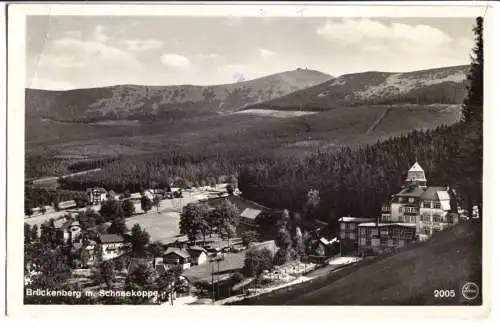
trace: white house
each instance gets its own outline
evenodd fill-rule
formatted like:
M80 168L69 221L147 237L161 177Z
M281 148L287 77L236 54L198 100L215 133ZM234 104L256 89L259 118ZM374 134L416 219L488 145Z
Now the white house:
M102 260L105 261L118 257L125 253L124 239L121 235L111 234L103 234L99 236L98 242L101 246L102 254Z
M459 214L452 213L451 202L451 193L448 187L438 186L427 186L427 182L423 168L417 162L409 169L405 184L399 193L393 195L390 204L384 204L382 207L381 222L385 222L414 224L416 228L416 233L419 239L425 239L432 235L433 231L439 231L449 226L459 222Z
M60 228L63 234L63 238L65 242L69 242L73 243L77 240L80 235L81 237L81 230L82 232L80 225L78 221L73 221L69 220L64 223Z
M148 190L144 191L144 196L146 196L149 200L153 201L154 197L154 192L153 194L152 190Z
M208 259L208 255L207 251L203 248L198 246L190 246L187 251L189 254L191 258L191 265L200 265L204 264L207 260Z
M105 189L103 188L87 188L86 193L89 198L90 203L94 205L96 205L106 200L107 198L107 193Z
M81 260L84 266L92 266L97 260L97 243L93 240L83 241L81 252L82 250L81 256Z

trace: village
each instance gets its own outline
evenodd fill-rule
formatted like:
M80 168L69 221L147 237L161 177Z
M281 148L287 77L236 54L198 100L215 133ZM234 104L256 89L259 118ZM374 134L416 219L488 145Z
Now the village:
M381 206L380 217L338 217L338 230L323 221L315 220L306 226L296 224L287 209L269 208L244 198L235 184L227 183L189 189L169 188L165 190L153 189L131 194L116 194L101 188L87 188L88 204L79 209L74 201L60 202L58 212L52 208L33 208L33 214L25 219L25 232L30 235L28 243L44 237L51 230L51 239L56 248L66 248L71 254L71 272L64 285L90 291L98 291L102 289L124 289L133 274L142 274L153 280L166 279L167 283L162 284L164 295L147 299L148 303L173 305L180 304L224 304L259 295L329 274L377 255L395 253L414 243L424 242L434 234L469 219L464 211L457 206L454 191L446 186L428 186L424 170L417 162L408 170L405 185ZM114 215L107 213L112 202L131 212L124 220L124 228L115 220L99 223L88 223L100 215ZM40 272L36 260L25 259L25 287L29 286ZM264 236L262 230L267 228L277 230Z

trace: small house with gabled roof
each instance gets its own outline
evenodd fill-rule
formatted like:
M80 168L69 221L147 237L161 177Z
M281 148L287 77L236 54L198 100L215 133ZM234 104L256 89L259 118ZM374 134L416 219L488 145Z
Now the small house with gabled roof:
M204 248L197 246L190 246L187 250L191 258L191 265L201 265L205 263L207 261L208 257L208 252Z
M172 247L169 247L164 253L163 257L165 265L166 264L170 269L170 267L179 266L183 269L188 269L191 265L191 257L190 255L186 250Z

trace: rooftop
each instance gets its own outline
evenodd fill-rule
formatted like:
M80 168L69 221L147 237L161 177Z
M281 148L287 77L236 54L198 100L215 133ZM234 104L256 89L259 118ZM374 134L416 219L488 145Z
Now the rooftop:
M375 218L366 218L348 217L343 217L338 220L340 222L354 222L359 223L370 222L375 220Z
M394 226L411 227L415 228L416 226L416 224L408 223L379 223L378 226L381 227ZM372 223L364 223L357 225L360 227L376 227L377 224L374 222L370 222Z
M434 187L432 186L427 188L423 194L422 193L421 199L426 200L440 201L445 200L449 200L449 195L447 191L447 187L438 187L440 186Z
M188 252L184 250L177 248L169 247L164 253L164 255L174 254L180 257L185 258L189 258L190 256Z
M415 162L413 166L409 169L409 172L424 172L423 168L417 163L419 162Z
M100 187L96 187L92 188L87 188L86 192L88 193L89 192L99 192L106 193L106 190L104 188Z
M103 243L119 243L124 241L123 237L121 235L113 234L101 234L99 237L100 242Z
M205 252L207 251L203 248L199 246L191 246L187 249L194 251L200 251Z
M229 195L229 196L213 198L202 200L199 201L206 204L210 207L215 207L222 204L223 202L227 200L236 206L241 213L246 209L249 208L262 211L266 210L267 208L255 202L248 200L236 195Z
M256 218L262 211L257 209L249 208L247 208L243 210L244 211L240 214L240 218L241 217L249 219L253 219L252 220Z
M420 197L425 191L423 188L415 186L404 187L398 194L397 192L396 196L403 196Z

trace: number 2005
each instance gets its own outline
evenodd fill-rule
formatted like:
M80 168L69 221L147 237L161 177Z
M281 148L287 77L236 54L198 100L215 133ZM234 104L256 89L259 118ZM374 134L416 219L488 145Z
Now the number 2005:
M437 298L454 298L456 294L455 295L455 290L434 290L434 297Z

